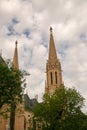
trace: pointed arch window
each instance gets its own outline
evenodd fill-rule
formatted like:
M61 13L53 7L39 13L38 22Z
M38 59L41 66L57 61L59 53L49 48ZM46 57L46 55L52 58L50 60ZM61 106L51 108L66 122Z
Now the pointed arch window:
M55 82L57 85L58 81L57 72L55 72Z
M53 84L53 75L51 71L50 74L51 84Z

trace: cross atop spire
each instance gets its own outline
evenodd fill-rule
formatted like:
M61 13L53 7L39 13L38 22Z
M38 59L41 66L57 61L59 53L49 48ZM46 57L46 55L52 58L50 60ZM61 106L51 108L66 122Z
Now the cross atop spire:
M15 45L17 48L18 41L16 39Z
M19 69L18 58L18 54L17 43L18 45L17 39L15 43L15 48L13 60L13 66L15 69Z
M52 30L53 30L51 26L50 28L50 37L49 50L49 60L56 59L57 59L57 56L55 47L53 35Z
M52 27L50 27L50 31L52 34Z

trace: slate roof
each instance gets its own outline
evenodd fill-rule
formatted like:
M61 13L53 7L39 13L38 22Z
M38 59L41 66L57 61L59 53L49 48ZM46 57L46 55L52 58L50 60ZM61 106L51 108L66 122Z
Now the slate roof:
M38 102L37 102L36 98L30 99L28 95L26 94L24 94L24 100L25 110L29 110L32 111Z

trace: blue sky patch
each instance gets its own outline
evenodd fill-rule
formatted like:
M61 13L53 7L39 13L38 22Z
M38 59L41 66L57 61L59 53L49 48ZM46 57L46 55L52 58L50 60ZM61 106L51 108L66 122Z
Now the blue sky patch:
M80 33L80 39L85 42L87 42L87 38L86 34L82 33L81 35Z
M26 29L23 33L23 34L27 35L25 36L29 38L30 32L30 30Z
M19 21L15 18L13 18L9 24L8 27L8 31L7 35L9 36L13 35L17 35L19 34L15 31L14 26L14 25L19 23Z
M13 24L18 24L20 22L15 18L13 18L12 21Z

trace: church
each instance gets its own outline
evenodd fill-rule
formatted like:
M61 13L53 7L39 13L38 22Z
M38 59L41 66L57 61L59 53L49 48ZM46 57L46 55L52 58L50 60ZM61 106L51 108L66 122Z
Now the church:
M45 89L45 93L50 94L52 94L57 88L61 87L63 83L62 79L62 75L61 64L57 56L57 54L54 40L52 27L50 27L50 35L49 46L49 50L48 59L46 65L46 76ZM29 98L27 94L25 94L23 98L23 100L22 104L18 103L20 104L16 107L19 109L19 111L16 111L15 118L15 130L29 130L29 128L30 128L32 124L29 124L29 120L30 116L32 119L33 115L32 110L33 108L37 103L38 102L36 98L32 99ZM9 123L9 118L5 118L1 116L0 117L0 130L10 130L9 124L10 122ZM19 69L18 54L18 49L17 45L18 43L16 40L15 45L15 47L13 59L13 66L15 69ZM4 61L1 55L0 58L0 63ZM5 109L7 106L8 105L4 105L1 111ZM39 130L39 128L36 129ZM21 112L20 110L21 109Z

